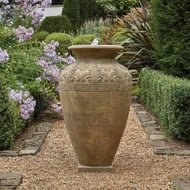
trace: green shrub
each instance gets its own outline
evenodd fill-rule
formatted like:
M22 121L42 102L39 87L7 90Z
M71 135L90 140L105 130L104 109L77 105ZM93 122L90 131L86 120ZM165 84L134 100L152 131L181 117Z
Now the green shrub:
M116 15L121 16L126 14L132 6L133 7L137 2L137 0L105 0L96 0L96 16L98 17L102 17L107 18L105 17L110 17L110 15Z
M70 21L67 16L63 15L58 15L60 16L50 16L45 18L42 22L40 26L39 31L46 31L50 33L59 32L66 33L70 33L72 30L72 25Z
M59 42L59 45L56 50L60 53L63 54L69 50L67 49L72 43L72 38L69 34L63 33L53 33L49 35L48 35L45 40L46 43L50 43L53 40Z
M34 41L37 40L35 41L40 41L41 42L45 40L45 39L50 33L46 31L41 31L34 33L32 36L32 40Z
M89 1L87 0L79 0L79 5L80 19L80 25L82 26L85 21L88 20L88 14L89 10L88 12L89 5Z
M88 0L88 16L89 20L93 20L95 18L96 14L96 0Z
M171 1L161 0L151 0L151 5L153 16L153 20L152 24L155 35L155 43L154 41L155 50L154 54L157 64L160 69L165 71L170 74L176 75L177 76L190 78L190 69L189 65L190 61L190 42L189 38L190 22L190 5L189 0L182 0L184 1L176 0Z
M147 69L143 69L140 74L140 95L142 100L145 104L157 117L160 121L164 129L171 135L179 139L190 141L190 84L189 80L182 79L164 74L158 71Z
M77 32L80 28L80 13L79 0L64 0L62 14L63 15L67 16L71 22L71 25L72 23L74 33L78 33Z
M72 44L74 45L87 44L91 44L93 40L96 36L93 34L83 34L85 35L80 35L74 38L73 37Z
M126 65L129 68L133 68L138 69L144 67L145 65L154 66L154 61L152 56L153 46L153 33L150 25L151 19L151 15L148 2L145 0L140 0L139 2L140 6L132 9L131 10L128 14L121 19L118 19L118 23L120 27L119 26L118 31L114 36L115 41L121 42L121 43L125 48L125 50L121 53L119 57L119 61Z
M25 123L21 120L20 115L19 108L16 104L16 103L10 101L8 95L8 86L7 77L9 76L2 74L4 73L0 73L0 79L1 77L0 84L0 128L0 150L7 149L11 148L11 147L13 144L14 138L23 130L24 126Z
M2 49L6 49L13 45L17 43L17 41L12 31L7 30L3 28L1 29L0 30L0 46Z

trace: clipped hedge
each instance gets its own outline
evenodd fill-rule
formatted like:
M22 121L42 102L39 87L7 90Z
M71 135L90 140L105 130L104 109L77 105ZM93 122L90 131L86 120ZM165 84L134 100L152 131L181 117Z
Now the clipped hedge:
M140 89L141 87L140 95L142 100L149 109L157 116L166 132L176 138L184 140L190 141L190 80L169 76L159 71L151 70L146 68L141 71L140 76Z
M42 22L40 26L39 31L46 31L50 33L59 32L70 33L72 30L72 25L70 21L67 16L63 15L58 15L60 16L49 16L45 18Z
M50 33L46 31L41 31L34 33L32 36L32 40L35 41L35 40L41 42L45 40L45 39Z
M57 52L61 53L62 54L63 54L69 50L67 49L72 43L72 39L71 35L64 33L53 33L49 35L48 35L45 40L46 43L50 43L53 40L59 42L59 46L56 48Z
M74 38L73 37L72 44L75 45L79 45L83 44L90 45L95 37L97 36L93 34L82 34L78 36Z

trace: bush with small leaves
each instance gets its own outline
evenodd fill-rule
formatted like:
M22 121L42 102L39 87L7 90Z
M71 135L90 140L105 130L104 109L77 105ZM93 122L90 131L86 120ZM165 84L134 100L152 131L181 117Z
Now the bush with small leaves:
M37 41L41 42L45 40L45 39L50 33L46 31L40 31L38 32L37 32L32 35L32 39L33 41Z
M56 50L58 52L62 54L63 54L69 50L67 49L72 43L72 39L71 35L64 33L53 33L49 35L48 35L45 40L46 43L50 43L52 41L56 41L60 44L59 45Z
M73 37L72 44L74 45L87 44L91 44L93 40L96 36L93 34L82 34L84 35L80 35L74 38Z
M49 16L44 19L41 24L39 28L39 31L46 31L50 33L59 32L66 33L70 33L72 30L72 25L70 21L67 16L63 15L58 15L60 16Z

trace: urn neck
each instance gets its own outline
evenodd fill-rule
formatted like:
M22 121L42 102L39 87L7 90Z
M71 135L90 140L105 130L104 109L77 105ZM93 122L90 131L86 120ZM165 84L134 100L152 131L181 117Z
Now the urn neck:
M119 45L74 45L69 47L69 50L71 50L78 60L85 59L115 59L116 56L122 51L123 47Z

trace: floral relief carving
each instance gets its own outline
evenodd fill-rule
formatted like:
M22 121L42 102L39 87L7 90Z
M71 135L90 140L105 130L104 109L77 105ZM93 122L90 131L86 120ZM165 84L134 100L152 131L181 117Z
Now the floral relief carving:
M85 84L94 83L107 83L105 84L114 83L118 83L118 82L122 83L129 82L129 73L124 66L118 64L113 66L112 64L100 65L102 64L95 64L90 66L86 66L78 64L74 66L74 68L72 64L64 69L61 74L61 82L64 83L80 83Z

